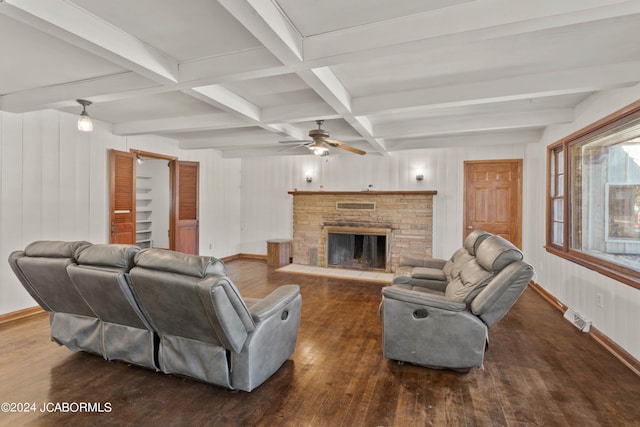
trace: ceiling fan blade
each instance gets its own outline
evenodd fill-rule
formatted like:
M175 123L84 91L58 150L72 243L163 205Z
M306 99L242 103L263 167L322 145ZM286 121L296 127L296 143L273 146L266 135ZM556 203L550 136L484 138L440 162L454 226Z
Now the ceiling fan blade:
M292 144L290 143L304 144L302 143L309 144L313 142L314 141L306 139L308 140L286 140L278 141L279 143L284 144Z
M352 147L340 141L331 139L326 139L325 142L326 142L332 146L360 155L365 155L366 153L365 151Z
M302 143L304 144L299 144L292 146L284 148L286 149L280 150L277 152L285 152L296 149L302 147L308 148L308 143Z

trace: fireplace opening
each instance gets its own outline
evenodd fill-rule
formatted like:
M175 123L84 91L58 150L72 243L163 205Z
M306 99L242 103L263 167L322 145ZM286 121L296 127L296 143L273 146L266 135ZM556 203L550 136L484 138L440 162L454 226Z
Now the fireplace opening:
M381 234L338 233L329 232L327 243L327 262L328 266L334 266L359 269L375 269L386 270L387 266L387 234Z

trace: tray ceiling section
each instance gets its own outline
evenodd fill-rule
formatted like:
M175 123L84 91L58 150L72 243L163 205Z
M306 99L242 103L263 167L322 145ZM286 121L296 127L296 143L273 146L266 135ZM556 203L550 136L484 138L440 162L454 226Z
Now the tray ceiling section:
M315 120L324 120L323 127L332 137L374 155L396 150L462 145L507 144L537 142L546 126L572 121L576 105L598 91L631 86L640 83L640 2L617 0L521 0L406 0L398 3L381 0L191 0L180 2L165 0L0 0L0 37L12 43L0 43L0 109L14 113L53 108L76 115L82 110L74 100L81 98L93 101L88 113L120 135L157 134L177 139L183 148L214 148L228 157L309 154L310 150L284 144L280 141L307 140L309 130L317 128ZM343 150L330 150L331 155L354 155Z

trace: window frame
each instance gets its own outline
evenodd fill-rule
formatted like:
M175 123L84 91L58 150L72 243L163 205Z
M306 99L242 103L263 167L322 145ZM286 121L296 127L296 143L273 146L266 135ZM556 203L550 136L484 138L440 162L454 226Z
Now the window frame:
M547 147L546 190L546 243L545 248L547 252L583 266L640 290L640 271L625 267L585 253L572 249L570 245L571 215L571 192L573 175L571 171L572 150L575 146L615 128L619 127L636 120L640 119L640 100L639 100L565 137ZM554 221L553 214L553 200L563 199L563 222L562 245L553 243L553 225L559 221ZM557 167L553 169L554 154L563 151L564 178L562 196L552 194L554 187L554 181L557 177Z

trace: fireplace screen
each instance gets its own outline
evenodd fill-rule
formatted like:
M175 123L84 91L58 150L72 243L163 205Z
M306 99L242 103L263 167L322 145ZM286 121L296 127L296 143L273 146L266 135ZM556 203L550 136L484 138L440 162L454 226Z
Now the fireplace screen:
M356 234L332 233L328 233L327 254L327 264L330 266L336 266L363 269L380 269L385 270L386 266L386 247L387 249L386 235Z

